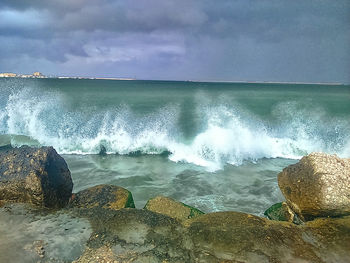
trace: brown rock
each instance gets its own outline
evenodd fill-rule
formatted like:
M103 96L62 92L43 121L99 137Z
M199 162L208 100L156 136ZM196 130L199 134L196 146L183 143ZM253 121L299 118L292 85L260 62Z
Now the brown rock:
M73 262L74 263L94 263L98 262L101 263L105 263L109 262L110 263L119 262L115 260L116 255L113 252L108 246L102 246L102 247L95 249L88 248L84 251L83 255Z
M55 208L65 206L68 202L72 192L73 185L70 172L64 159L51 147L32 148L27 146L23 146L19 148L13 148L9 146L0 147L0 200L12 202L19 202L30 203L37 206L44 207L51 207Z
M199 259L198 262L221 262L225 260L231 260L235 262L304 262L330 263L347 262L350 257L350 217L345 217L341 219L333 219L317 220L309 222L303 225L297 225L285 222L274 221L243 213L233 212L219 212L206 214L197 218L187 221L190 236L195 246L195 257Z
M131 192L121 187L112 185L98 185L81 191L76 194L73 194L70 204L71 207L83 208L87 208L98 207L117 210L123 208L135 208L133 198Z
M152 212L144 209L131 209L129 208L117 210L105 209L98 207L87 209L75 209L79 216L83 216L89 218L94 231L91 235L88 243L88 247L81 257L76 262L80 263L91 262L156 262L180 263L187 262L194 262L191 252L193 245L187 236L184 226L177 220L161 214Z
M144 209L162 214L166 215L170 217L175 218L179 220L185 220L196 217L205 213L197 209L187 205L183 203L167 197L161 196L157 196L157 197L150 199L145 206Z
M244 213L234 212L223 212L211 213L187 220L182 224L177 220L161 214L142 209L124 209L116 210L96 208L77 210L89 217L94 230L87 245L88 247L81 257L76 261L80 263L91 262L164 262L172 263L195 262L207 263L238 262L268 262L281 263L287 262L346 263L350 257L350 217L317 219L298 226L287 222L273 221Z
M286 199L289 206L304 220L309 220L316 217L337 216L350 214L350 161L347 159L342 159L334 155L329 155L322 153L312 153L302 158L297 164L291 165L284 169L278 176L278 183L281 190Z

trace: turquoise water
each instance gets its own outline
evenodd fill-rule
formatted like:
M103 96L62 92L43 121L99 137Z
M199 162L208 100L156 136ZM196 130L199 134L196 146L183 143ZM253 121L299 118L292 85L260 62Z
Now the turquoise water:
M126 187L132 191L138 206L142 207L148 198L157 194L168 195L198 207L206 211L235 210L259 214L272 203L283 199L277 187L276 176L283 167L296 161L302 156L313 151L335 153L342 157L350 157L350 86L340 85L323 85L236 83L213 83L154 81L79 80L67 79L10 79L0 79L0 144L24 145L51 145L64 156L72 172L76 191L101 183L111 183ZM98 156L102 146L106 149L108 156Z

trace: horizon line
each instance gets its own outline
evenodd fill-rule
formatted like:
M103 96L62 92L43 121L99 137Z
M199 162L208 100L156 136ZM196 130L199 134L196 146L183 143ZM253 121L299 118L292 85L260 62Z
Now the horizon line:
M350 83L334 82L321 82L287 81L267 81L257 80L258 81L251 80L201 80L189 79L185 80L169 79L142 79L126 77L92 77L72 76L48 76L47 78L70 79L80 79L103 80L114 80L137 81L167 81L180 82L215 83L240 83L255 84L253 83L260 84L293 84L316 85L350 85Z
M210 83L245 83L250 84L248 83L255 84L253 83L260 84L293 84L316 85L350 85L350 83L336 82L320 82L298 81L272 81L266 80L268 81L258 80L221 80L205 79L201 80L191 79L184 80L168 79L141 79L126 77L104 77L72 76L48 75L41 75L40 77L36 77L32 75L33 78L46 78L69 79L75 79L108 80L125 80L132 81L130 80L147 81L170 81L187 82ZM28 74L14 73L18 76L8 77L9 78L22 78L21 75L26 75ZM3 78L7 78L7 77L0 77Z

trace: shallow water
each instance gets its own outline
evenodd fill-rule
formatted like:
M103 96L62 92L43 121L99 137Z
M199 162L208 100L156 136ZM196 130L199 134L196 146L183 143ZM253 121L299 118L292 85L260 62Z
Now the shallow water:
M284 199L277 185L277 174L286 166L297 161L279 158L275 159L261 159L255 163L247 162L239 166L227 165L224 169L214 172L208 172L206 168L186 163L175 163L165 157L157 155L146 155L135 157L112 155L103 156L95 155L63 155L71 171L74 184L73 191L77 192L88 187L100 184L112 184L124 187L131 191L137 208L142 208L148 199L157 195L169 196L207 212L233 210L261 215L271 205Z

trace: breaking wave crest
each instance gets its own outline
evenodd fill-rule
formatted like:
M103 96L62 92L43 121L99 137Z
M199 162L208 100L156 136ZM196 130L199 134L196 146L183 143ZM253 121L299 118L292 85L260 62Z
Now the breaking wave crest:
M234 105L212 105L199 102L193 110L202 122L192 137L187 138L182 131L180 123L181 105L170 104L151 113L143 114L134 111L127 105L119 105L109 109L101 110L93 106L87 105L83 107L74 108L67 97L57 92L53 92L24 88L10 93L0 103L0 144L10 143L16 147L24 144L35 145L52 145L60 154L98 154L103 144L108 154L129 154L135 152L146 154L160 154L164 152L170 152L169 159L176 162L186 162L207 167L211 170L221 169L225 164L239 165L246 160L255 161L261 158L299 158L303 155L315 151L321 151L338 154L349 158L350 152L350 136L347 132L350 128L350 121L343 118L330 118L322 108L302 109L296 101L276 105L269 119L263 119L256 116L246 109Z

